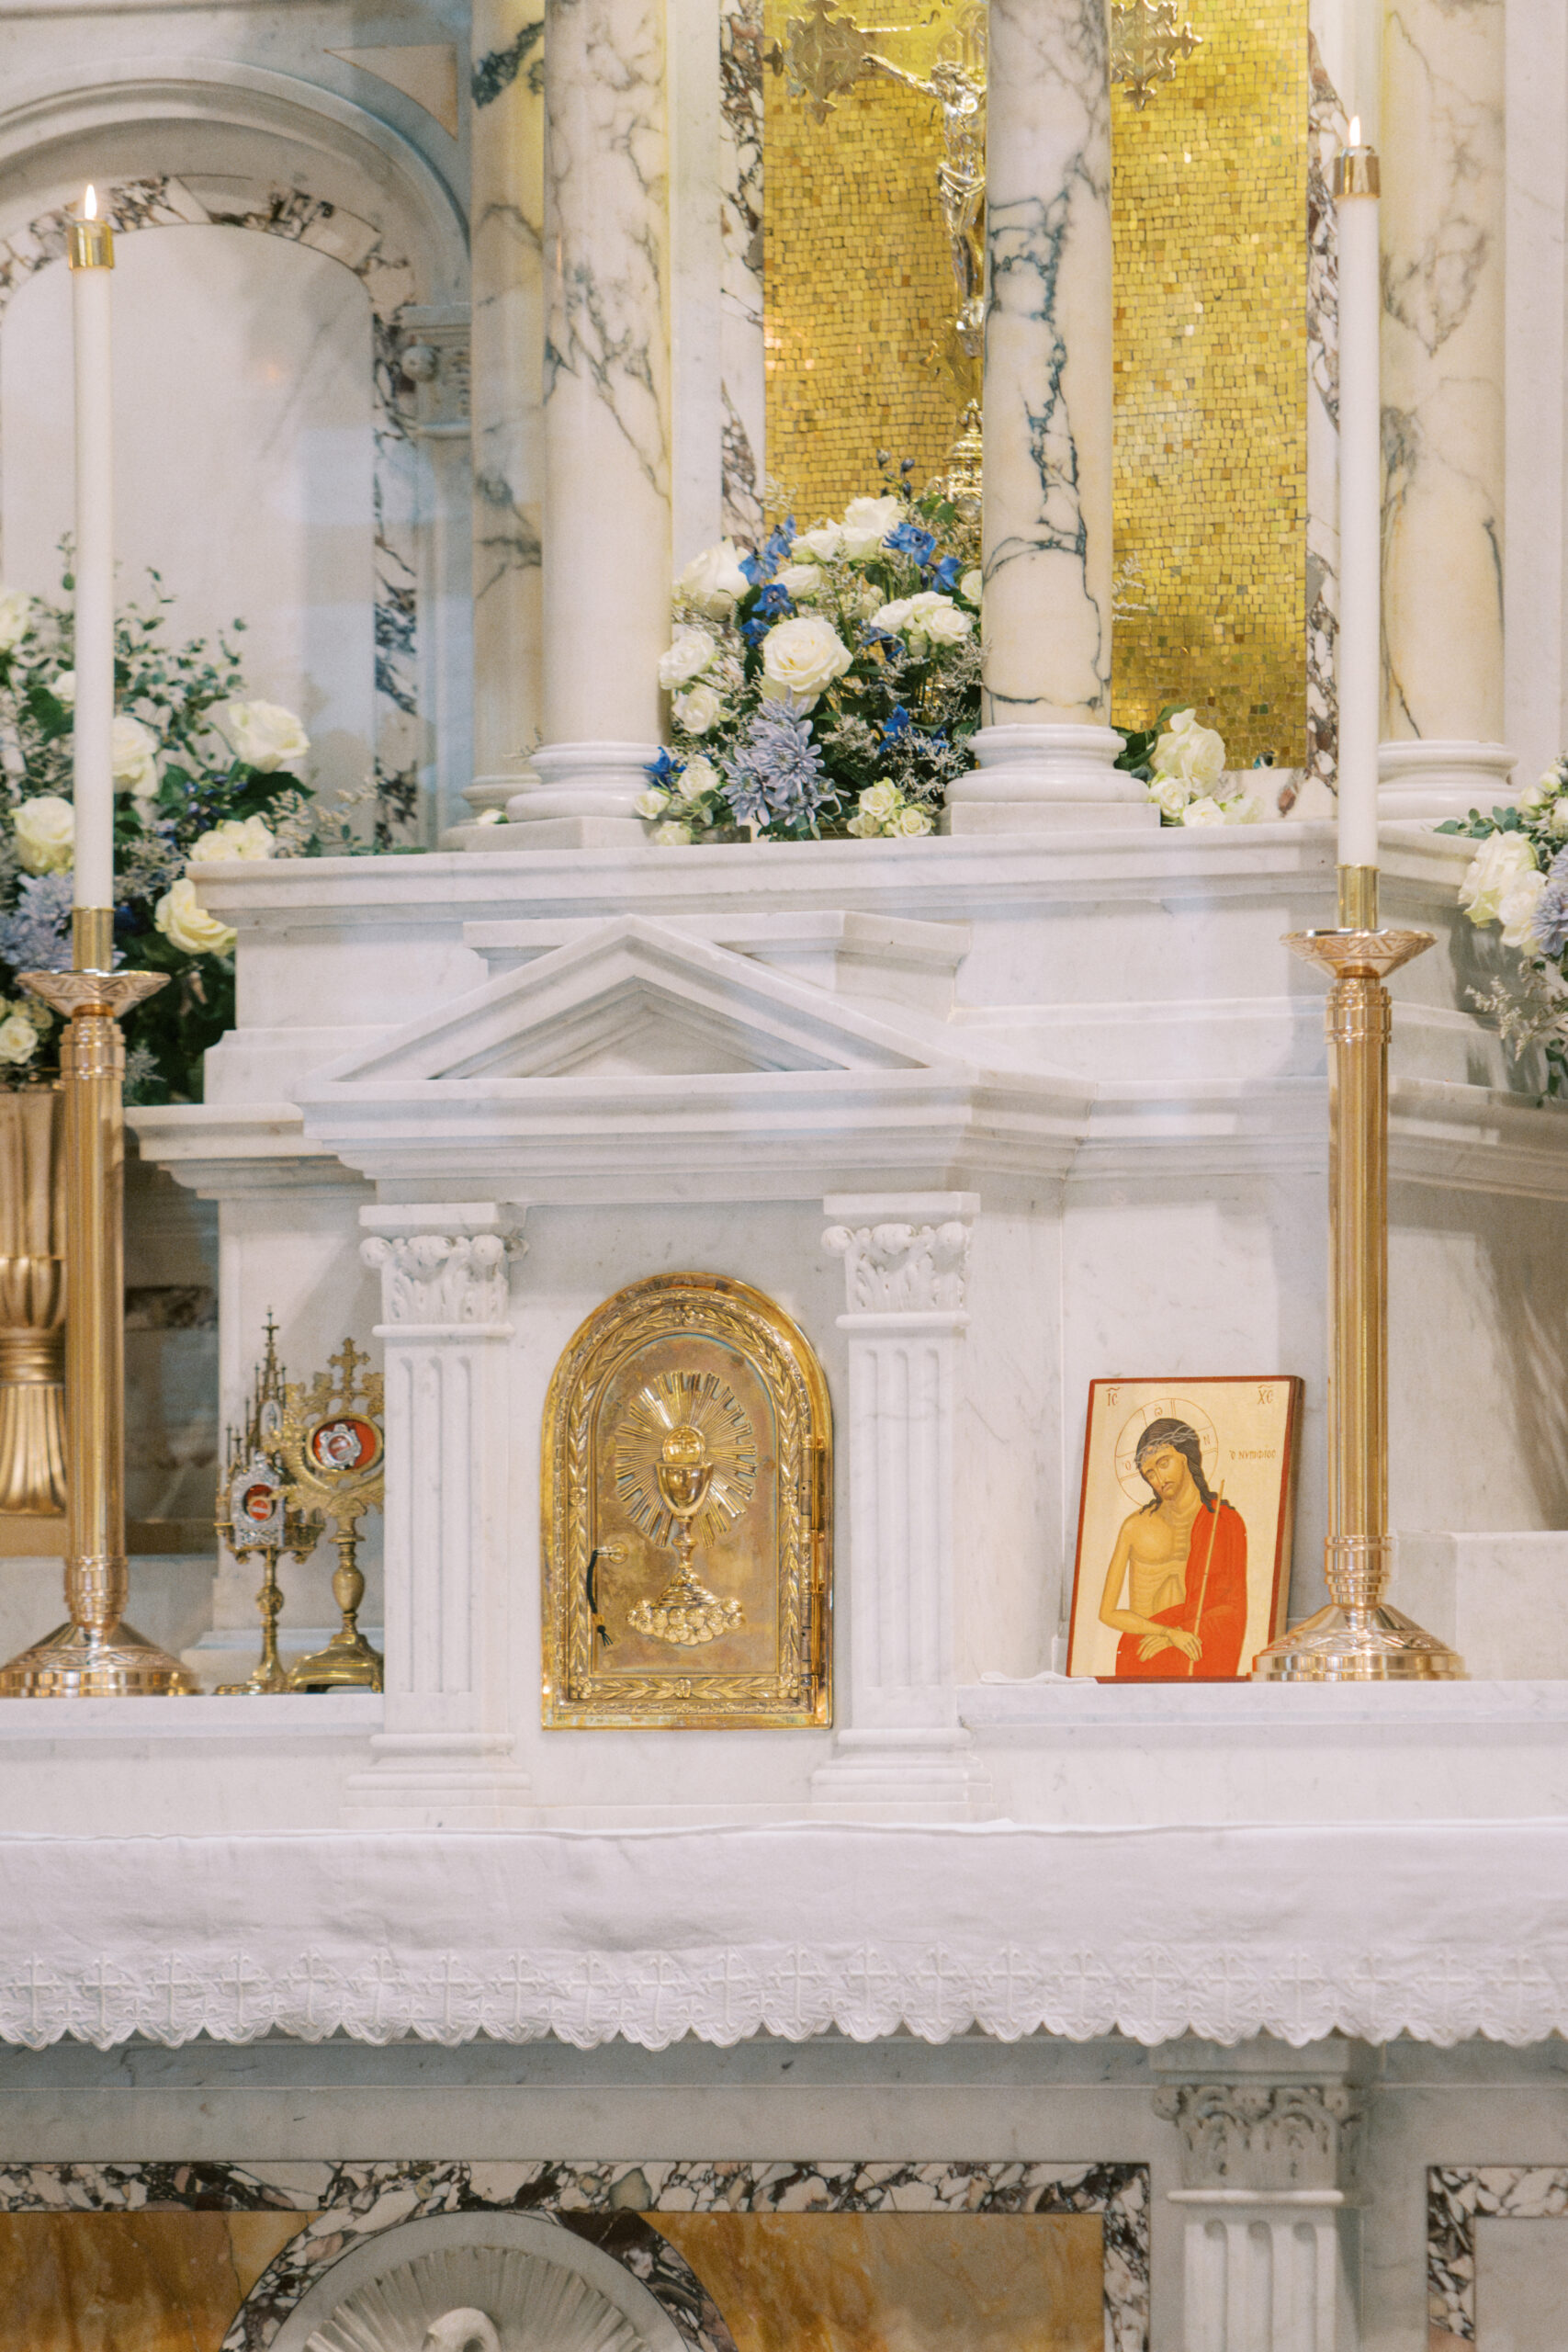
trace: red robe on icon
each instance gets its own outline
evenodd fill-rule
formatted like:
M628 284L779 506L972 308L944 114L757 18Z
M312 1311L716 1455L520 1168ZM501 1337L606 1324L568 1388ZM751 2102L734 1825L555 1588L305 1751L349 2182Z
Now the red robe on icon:
M1246 1526L1240 1515L1229 1503L1220 1502L1217 1512L1201 1509L1190 1533L1183 1600L1152 1616L1149 1623L1197 1633L1202 1654L1194 1661L1176 1645L1165 1645L1145 1660L1138 1653L1146 1634L1123 1633L1118 1645L1114 1679L1235 1679L1239 1671L1247 1611Z

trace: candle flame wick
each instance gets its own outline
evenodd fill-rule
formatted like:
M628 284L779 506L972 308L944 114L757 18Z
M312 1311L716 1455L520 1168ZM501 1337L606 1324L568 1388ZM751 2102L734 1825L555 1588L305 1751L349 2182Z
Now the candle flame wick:
M84 201L84 217L90 220L97 219L97 202L95 185L87 184Z
M1361 143L1361 134L1360 119L1359 115L1352 118L1349 126L1348 144L1352 148L1359 147Z

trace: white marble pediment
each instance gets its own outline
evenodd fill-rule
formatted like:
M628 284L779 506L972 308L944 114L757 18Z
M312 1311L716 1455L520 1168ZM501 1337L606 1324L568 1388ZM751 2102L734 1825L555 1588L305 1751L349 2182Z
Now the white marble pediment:
M343 1057L318 1074L317 1085L335 1092L340 1087L553 1079L686 1078L784 1072L897 1072L953 1068L956 1058L890 1019L870 1014L807 980L771 970L752 958L649 918L626 916L606 920L583 934Z

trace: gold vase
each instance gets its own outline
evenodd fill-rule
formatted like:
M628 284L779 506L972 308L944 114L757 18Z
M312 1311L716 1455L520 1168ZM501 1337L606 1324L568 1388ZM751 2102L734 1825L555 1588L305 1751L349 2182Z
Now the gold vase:
M0 1515L60 1516L66 1508L64 1398L64 1165L61 1096L51 1087L0 1091Z

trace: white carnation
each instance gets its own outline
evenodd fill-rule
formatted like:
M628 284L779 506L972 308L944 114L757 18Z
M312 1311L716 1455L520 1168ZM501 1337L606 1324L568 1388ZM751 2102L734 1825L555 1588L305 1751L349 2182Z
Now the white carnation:
M658 666L659 684L668 690L685 685L709 666L717 650L716 640L706 631L696 628L687 628L677 632L668 651L661 657Z
M781 621L766 635L762 650L762 692L765 698L777 699L792 695L802 711L812 707L821 692L852 666L853 656L829 623L819 616L805 616Z
M727 618L751 585L742 570L740 557L733 540L728 537L696 556L676 578L676 592L688 602L715 618Z
M154 910L154 925L175 946L189 954L226 954L235 945L236 933L206 910L197 899L195 883L184 876L158 901Z
M231 703L214 709L211 717L239 760L263 772L271 773L284 767L293 768L310 751L310 740L301 720L286 707L262 700Z
M674 697L671 705L672 714L679 726L691 735L706 734L724 714L723 700L712 686L700 684Z
M1484 927L1500 919L1502 897L1521 876L1537 868L1536 850L1525 834L1511 831L1494 833L1482 842L1460 886L1459 903L1475 927Z
M54 795L40 795L22 804L12 812L17 837L18 862L28 875L39 876L66 869L73 864L74 814L73 803Z

